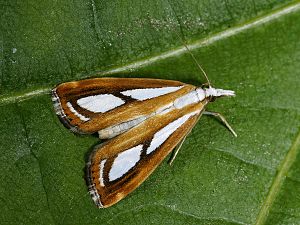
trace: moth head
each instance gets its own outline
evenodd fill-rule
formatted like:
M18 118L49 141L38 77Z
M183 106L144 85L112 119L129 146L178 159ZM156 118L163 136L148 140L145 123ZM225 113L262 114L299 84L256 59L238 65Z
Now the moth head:
M199 88L197 89L198 95L205 96L205 98L210 98L211 101L213 101L217 98L225 96L235 96L235 92L231 90L229 90L217 89L212 87L208 87L206 88Z

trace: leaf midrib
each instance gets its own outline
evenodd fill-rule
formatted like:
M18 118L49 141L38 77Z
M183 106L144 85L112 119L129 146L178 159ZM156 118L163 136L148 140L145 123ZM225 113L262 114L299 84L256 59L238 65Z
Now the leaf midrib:
M273 10L272 12L260 17L255 17L251 20L242 24L235 26L220 32L214 34L208 37L192 42L194 43L187 44L190 50L197 49L206 46L210 45L216 42L238 34L244 31L252 28L269 22L287 14L300 10L300 2L298 1L288 5L276 10ZM133 70L150 65L158 61L166 59L172 57L178 56L186 53L186 48L183 46L161 53L161 54L121 66L109 69L105 71L100 71L96 70L82 78L89 77L90 74L102 76L115 74ZM51 87L47 88L38 88L32 91L26 91L19 93L14 92L0 96L0 105L3 105L25 100L33 97L45 94L50 92Z
M269 190L269 192L264 202L263 203L259 213L256 220L255 225L260 225L264 224L267 220L270 210L274 202L280 191L284 181L288 174L289 169L290 169L294 162L296 158L300 148L300 128L299 131L294 142L289 150L286 155L278 169L277 173Z

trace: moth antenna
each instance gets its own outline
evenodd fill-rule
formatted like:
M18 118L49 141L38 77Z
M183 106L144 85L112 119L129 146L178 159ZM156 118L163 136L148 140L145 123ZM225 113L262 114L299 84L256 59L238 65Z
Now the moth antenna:
M188 52L191 56L194 61L204 76L206 78L208 86L211 87L211 84L206 73L200 64L197 60L196 58L186 43L183 37L181 38L177 32L175 32L178 37L182 42L183 46L184 45Z

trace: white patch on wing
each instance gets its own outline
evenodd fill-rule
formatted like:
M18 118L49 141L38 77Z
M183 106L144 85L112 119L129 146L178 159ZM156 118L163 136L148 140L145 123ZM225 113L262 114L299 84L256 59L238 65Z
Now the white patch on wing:
M77 104L81 107L95 113L104 113L117 107L124 104L125 102L121 99L111 94L102 94L98 95L90 96L82 98L81 98L77 100Z
M205 91L201 88L197 88L196 90L199 100L200 101L204 100L204 99L206 96Z
M176 87L170 87L152 88L138 89L128 90L120 93L126 96L129 96L137 100L144 100L153 98L170 93L174 92L182 88L184 86L178 86Z
M112 165L111 169L109 173L109 181L112 181L117 179L121 177L128 172L131 168L135 166L138 161L140 160L140 156L143 146L142 144L139 145L124 151L119 154L115 159Z
M91 119L88 118L76 111L70 102L66 102L68 103L66 104L72 113L75 113L73 114L80 118L80 120L84 121L88 121Z
M141 116L137 118L115 125L108 127L98 131L99 138L102 139L109 139L114 137L122 133L123 133L131 128L136 126L145 120L149 117L151 117L148 115L146 116Z
M170 103L160 108L155 112L154 111L154 115L162 115L167 113L173 110L174 109L174 105L173 102Z
M192 116L199 113L199 111L195 111L195 112L190 113L179 118L169 124L160 130L156 133L155 134L146 152L148 154L149 154L155 150L165 142L169 137L170 136L180 127Z
M100 173L99 181L101 186L104 186L104 181L103 177L104 175L103 170L104 172L104 166L107 160L108 159L103 159L105 160L102 160L99 166L99 171L100 171L99 175Z
M175 108L180 109L188 105L197 103L198 101L199 103L199 99L197 95L197 93L194 89L194 91L192 91L178 98L174 101L174 104Z

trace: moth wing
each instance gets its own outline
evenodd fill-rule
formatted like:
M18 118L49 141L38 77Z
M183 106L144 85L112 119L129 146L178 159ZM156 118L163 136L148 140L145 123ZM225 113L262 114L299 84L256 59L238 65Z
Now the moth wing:
M97 132L103 129L112 127L120 124L125 121L133 121L134 124L142 121L160 108L169 104L177 98L196 88L193 86L176 81L155 79L129 78L94 78L80 81L64 83L57 86L52 92L52 98L56 112L63 124L74 132L88 134ZM106 132L99 133L101 139L101 133L105 139Z
M140 185L155 169L162 161L191 130L194 126L204 108L204 104L198 103L179 110L175 110L163 115L158 115L145 121L139 125L120 135L102 144L96 146L90 157L87 167L87 171L89 191L94 201L99 208L108 207L118 202Z

